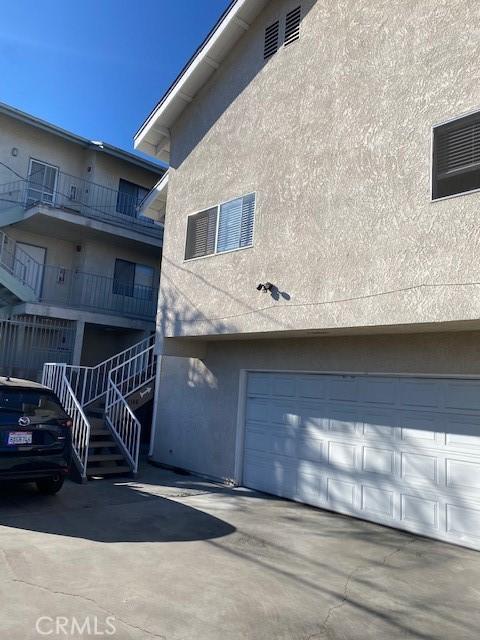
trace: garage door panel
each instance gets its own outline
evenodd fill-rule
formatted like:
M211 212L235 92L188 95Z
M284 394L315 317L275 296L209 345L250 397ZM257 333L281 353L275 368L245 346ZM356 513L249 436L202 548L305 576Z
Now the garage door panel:
M359 401L363 404L368 404L389 405L394 406L396 402L397 390L397 380L393 378L384 378L367 377L359 379L358 388L358 395Z
M385 440L389 442L396 437L396 415L391 411L366 411L363 415L363 420L357 420L357 425L362 432L365 439L380 440Z
M272 384L273 380L271 374L253 373L248 375L247 388L247 393L249 396L254 395L259 395L270 396L271 392Z
M440 505L438 500L428 498L404 492L400 493L400 518L403 522L419 528L427 528L434 531L439 529L439 517Z
M326 476L320 473L314 471L306 471L298 468L297 474L296 495L296 499L305 502L319 506L325 503L326 499Z
M250 397L247 403L247 407L246 416L247 420L251 422L259 422L268 424L270 419L270 401L266 399Z
M436 414L420 412L399 412L398 418L400 430L400 437L402 441L427 441L433 444L437 439L437 430L443 430L443 419L440 414Z
M461 381L450 381L446 383L445 402L445 408L464 411L470 411L480 412L480 381L463 380Z
M477 505L468 505L462 506L450 502L446 504L446 527L448 534L452 534L464 541L469 542L475 538L480 545L480 507Z
M342 434L348 434L353 435L357 430L356 426L358 411L345 408L346 407L332 407L330 404L327 409L329 417L328 422L328 430Z
M271 401L269 409L270 417L270 421L277 424L287 426L297 427L299 423L298 408L295 402L283 399L279 399L276 401Z
M362 447L362 470L366 473L373 473L393 477L395 472L395 452L390 449L382 449L371 447Z
M390 376L350 376L311 374L277 374L263 374L247 387L261 392L247 394L244 476L245 484L253 488L318 506L480 549L480 414L475 411L480 405L480 382L476 380L459 380Z
M432 455L418 454L411 452L401 452L400 459L401 477L408 482L428 484L438 484L438 461L436 457Z
M326 376L319 376L309 375L307 376L299 376L297 388L297 394L300 399L325 399L327 395L327 390L328 382Z
M458 488L466 490L468 494L472 493L476 494L480 494L480 461L469 460L454 458L446 458L446 485L451 489Z
M466 450L478 450L480 454L480 439L477 434L480 434L480 417L476 417L452 415L447 415L445 422L445 442L447 447L460 448L466 448Z
M320 437L322 433L328 430L329 419L325 404L318 402L311 402L301 401L299 404L299 425L304 432L305 433L314 437L317 435Z
M393 518L394 512L394 493L385 489L381 489L368 485L361 485L361 498L360 509L364 512L374 514L383 518Z
M356 454L356 446L345 442L329 441L328 446L328 464L335 467L345 469L355 470Z
M357 378L349 376L343 377L331 377L329 381L329 391L328 396L330 400L339 401L357 402Z
M355 509L355 501L357 486L357 484L351 481L332 478L327 478L326 489L326 506L331 509L350 512Z
M279 376L275 377L272 383L272 395L276 397L292 397L290 398L296 397L296 389L297 381L295 376Z
M442 388L443 382L435 380L411 379L399 379L398 386L398 405L407 407L412 406L431 408L439 408L442 395Z
M300 460L304 460L311 461L323 464L326 462L326 441L315 438L298 438L297 457Z

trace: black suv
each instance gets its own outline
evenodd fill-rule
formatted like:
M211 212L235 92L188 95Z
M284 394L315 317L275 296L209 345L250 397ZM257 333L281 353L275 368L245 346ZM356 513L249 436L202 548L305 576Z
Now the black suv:
M0 480L35 482L40 492L44 494L55 494L61 489L65 477L68 473L71 459L71 433L72 421L63 409L57 396L49 389L35 382L11 378L0 377Z

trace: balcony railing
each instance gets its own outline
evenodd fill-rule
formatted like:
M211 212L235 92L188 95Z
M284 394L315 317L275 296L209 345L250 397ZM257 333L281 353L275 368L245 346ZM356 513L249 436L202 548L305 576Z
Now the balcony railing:
M49 187L42 183L34 175L25 180L18 180L0 185L0 212L13 206L20 205L26 209L40 204L74 213L85 217L102 220L130 228L136 228L146 233L161 238L163 234L163 227L152 220L138 213L140 201L135 196L58 171L56 177L54 186Z
M148 320L153 320L155 316L157 291L155 287L142 286L123 282L107 276L69 269L58 266L40 264L19 247L13 239L7 236L4 232L0 232L0 266L13 276L18 282L32 290L34 301L67 307Z

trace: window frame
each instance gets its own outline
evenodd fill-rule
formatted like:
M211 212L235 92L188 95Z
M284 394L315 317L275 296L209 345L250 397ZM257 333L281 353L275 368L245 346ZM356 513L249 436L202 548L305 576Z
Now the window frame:
M43 184L41 189L35 188L35 186L31 186L32 170L32 164L35 162L51 169L55 169L55 182L53 191L51 195L52 199L51 203L47 203L42 201L36 204L50 204L55 207L55 203L57 195L59 172L60 170L58 166L39 159L32 156L30 156L29 159L27 181L27 187L25 197L25 202L28 203L28 193L31 191L37 191L41 192L42 196L46 193Z
M230 198L226 200L222 201L215 205L207 206L193 212L188 213L186 216L186 222L184 246L184 255L183 262L191 262L226 254L232 253L252 248L254 247L255 231L255 225L257 210L257 192L255 191L249 191L241 195ZM248 245L223 251L217 251L218 243L219 226L220 216L220 208L224 205L239 199L242 199L249 195L254 195L254 201L253 224L251 243ZM185 257L187 245L188 231L188 221L190 217L211 209L216 209L215 243L214 252L201 256L189 258Z
M155 267L142 263L134 262L134 261L116 257L114 264L114 272L112 286L112 294L135 299L151 299L135 296L136 289L141 288L146 290L149 289L153 292L155 291ZM124 282L115 278L116 267L118 262L128 263L129 265L133 265L133 280L132 284ZM137 267L143 267L149 269L152 275L152 283L151 288L144 285L138 285L136 282L136 277ZM125 287L125 291L119 291L118 288L119 284L121 287Z
M140 204L149 192L148 188L144 187L141 185L125 178L120 177L118 183L117 195L115 207L115 213L118 213L127 217L135 219L138 218L138 208ZM133 215L125 212L121 210L121 199L120 194L131 197L133 196L125 191L122 191L121 186L122 183L127 184L131 186L136 188L135 203ZM145 194L140 198L140 190L145 191Z
M436 173L435 148L435 135L437 129L443 126L452 124L465 118L477 115L480 122L480 107L478 107L461 114L441 121L436 123L431 126L430 153L430 182L429 186L430 200L431 203L441 202L450 199L464 196L480 192L480 186L477 188L469 190L438 197L434 197L434 193L435 181L437 180Z

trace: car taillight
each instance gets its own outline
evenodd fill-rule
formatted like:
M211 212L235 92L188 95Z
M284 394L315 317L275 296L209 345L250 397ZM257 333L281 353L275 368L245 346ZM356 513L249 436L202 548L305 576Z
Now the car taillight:
M69 427L70 429L73 425L73 423L71 419L67 419L67 420L62 421L61 425L65 427Z

